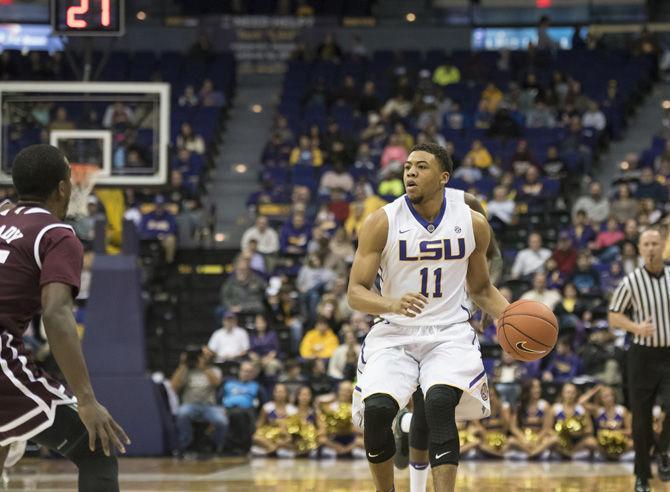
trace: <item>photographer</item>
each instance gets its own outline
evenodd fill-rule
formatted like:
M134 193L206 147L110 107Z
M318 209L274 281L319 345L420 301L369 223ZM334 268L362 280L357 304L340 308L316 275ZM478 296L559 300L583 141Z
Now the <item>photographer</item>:
M181 398L181 405L177 411L176 420L180 450L182 454L192 442L192 426L194 421L206 422L214 427L213 439L218 453L223 449L228 427L228 421L223 408L216 405L216 390L220 386L222 379L221 371L210 363L211 357L208 353L198 348L190 348L181 354L180 363L171 378L170 382L174 390Z

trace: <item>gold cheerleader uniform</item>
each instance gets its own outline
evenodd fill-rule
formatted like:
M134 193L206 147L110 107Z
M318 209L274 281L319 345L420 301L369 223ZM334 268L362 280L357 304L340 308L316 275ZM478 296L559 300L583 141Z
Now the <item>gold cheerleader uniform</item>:
M626 449L626 437L623 432L624 424L625 408L621 405L616 405L614 415L609 417L604 407L599 408L595 423L597 431L596 434L598 444L603 453L610 459L617 459L623 454Z
M491 416L481 420L480 423L484 427L485 431L483 438L483 442L490 448L500 453L504 448L507 442L507 435L504 429L504 424L502 416L502 405L495 413L492 407L491 412Z
M580 439L584 437L584 423L586 418L589 418L583 406L578 404L574 407L574 413L568 417L562 404L558 403L553 406L555 415L554 428L558 435L558 444L560 449L565 452L571 452L574 446Z
M535 411L531 413L528 408L522 413L520 421L520 429L524 436L525 441L531 444L538 444L544 424L544 420L549 404L541 398L537 403Z
M286 428L287 420L297 414L297 408L291 404L285 404L285 416L278 415L276 404L272 401L264 404L262 408L266 415L266 423L257 429L257 434L276 445L285 444L290 438Z
M477 440L477 438L468 421L458 421L457 424L459 439L460 448Z
M300 414L292 415L286 418L286 430L291 438L292 443L296 453L300 455L308 453L318 447L318 431L316 425L316 418L312 409L307 416L301 416Z
M327 435L334 441L345 446L351 444L356 438L352 417L351 403L332 402L322 408L322 413L320 417L325 426Z

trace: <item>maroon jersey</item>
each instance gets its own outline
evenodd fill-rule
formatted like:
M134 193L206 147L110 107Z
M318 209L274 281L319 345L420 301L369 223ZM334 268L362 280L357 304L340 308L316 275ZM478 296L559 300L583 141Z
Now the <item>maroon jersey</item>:
M47 284L57 282L71 286L74 297L78 292L83 261L83 249L72 228L61 222L48 211L37 206L14 206L7 208L0 205L0 445L27 439L49 427L53 421L57 405L72 403L73 398L62 385L51 378L34 364L31 355L23 344L22 337L32 318L41 311L41 288Z

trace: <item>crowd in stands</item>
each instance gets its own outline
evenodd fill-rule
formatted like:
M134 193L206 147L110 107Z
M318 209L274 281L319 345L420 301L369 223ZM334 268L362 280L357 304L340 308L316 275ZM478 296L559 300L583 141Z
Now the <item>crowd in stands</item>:
M368 58L341 51L336 60L301 46L290 65L272 137L262 152L261 188L248 199L249 210L256 215L256 223L245 232L234 270L221 287L222 329L214 333L205 352L234 383L243 371L259 386L249 383L252 404L237 408L226 403L226 383L219 391L219 402L230 416L254 408L242 428L229 424L229 451L245 440L258 454L305 455L304 439L289 429L309 428L315 437L311 449L331 449L338 455L356 454L361 438L348 420L334 437L324 428L333 417L324 413L324 397L336 414L349 409L350 384L355 381L358 353L373 320L348 308L346 284L359 229L368 215L403 193L402 165L414 143L433 141L446 147L456 166L449 185L473 193L484 205L503 252L506 270L499 287L508 300L535 299L552 307L559 320L561 337L552 355L533 363L521 363L500 352L493 324L483 327L481 341L485 366L492 382L493 416L479 423L460 423L462 447L490 457L520 453L531 457L597 455L614 460L630 450L630 417L624 406L624 334L606 326L608 295L623 275L640 265L636 248L639 231L650 224L667 223L670 159L670 145L645 156L643 164L631 156L622 167L612 197L594 177L603 148L623 133L628 112L650 86L655 67L648 57L601 48L548 53L531 46L527 52L477 53L403 53L377 52ZM664 256L670 260L670 241ZM657 409L658 426L664 415Z
M216 14L251 15L294 15L300 17L308 17L316 15L323 16L371 16L371 9L376 0L248 0L232 0L228 2L197 3L181 0L177 4L181 4L182 13L192 15Z

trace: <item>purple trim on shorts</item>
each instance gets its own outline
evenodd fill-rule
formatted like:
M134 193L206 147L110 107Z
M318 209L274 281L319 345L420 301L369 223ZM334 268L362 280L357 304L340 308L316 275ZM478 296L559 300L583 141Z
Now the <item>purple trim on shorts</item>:
M469 388L472 388L481 378L485 376L486 372L484 369L483 371L472 380L469 385Z
M361 345L361 360L363 364L366 364L366 361L364 356L365 340L364 340Z
M354 390L355 389L357 391L362 392L361 388L359 386L355 386Z
M418 470L422 470L426 469L429 465L428 463L418 463L410 462L410 466L415 469Z
M461 305L461 308L467 313L468 317L467 321L471 321L469 320L472 319L472 315L469 310L465 306Z

